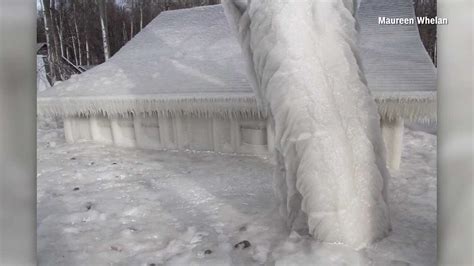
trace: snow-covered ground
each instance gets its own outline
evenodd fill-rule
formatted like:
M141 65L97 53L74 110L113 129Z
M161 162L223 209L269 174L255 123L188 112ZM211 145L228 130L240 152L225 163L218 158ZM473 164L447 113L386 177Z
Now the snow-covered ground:
M62 130L40 123L38 134L37 218L38 260L41 265L107 265L111 264L132 265L329 265L434 265L436 261L436 136L420 131L406 130L401 170L392 174L389 197L393 231L388 237L361 251L355 251L340 245L319 243L308 237L289 232L277 214L272 187L272 160L268 158L207 153L152 151L120 148L85 142L71 145L65 143ZM238 242L249 241L236 246Z

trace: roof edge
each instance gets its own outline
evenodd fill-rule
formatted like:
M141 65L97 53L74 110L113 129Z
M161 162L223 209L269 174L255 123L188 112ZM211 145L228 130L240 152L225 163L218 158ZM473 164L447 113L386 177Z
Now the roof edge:
M372 93L377 104L379 113L382 119L387 120L392 120L402 118L409 122L416 122L424 124L431 124L437 122L437 91L411 91L409 92L393 92L389 93L385 92Z
M265 113L257 108L255 96L250 93L243 95L225 95L195 94L186 97L173 95L152 95L105 97L39 97L37 104L38 116L49 117L91 116L102 115L107 117L126 116L143 113L148 114L154 114L163 117L189 116L193 117L235 119L263 119L267 117ZM437 121L437 97L436 92L412 92L384 92L372 93L376 102L380 116L386 120L391 120L402 118L407 121L430 124Z
M180 116L226 118L245 119L254 118L263 118L266 116L257 109L255 98L252 93L246 96L240 95L230 95L217 97L210 97L206 94L191 97L161 96L149 96L111 97L52 97L48 98L44 97L38 98L37 106L38 116L54 117L87 116L101 115L109 117L120 116L126 116L143 113L148 114L156 114L162 117L173 117Z

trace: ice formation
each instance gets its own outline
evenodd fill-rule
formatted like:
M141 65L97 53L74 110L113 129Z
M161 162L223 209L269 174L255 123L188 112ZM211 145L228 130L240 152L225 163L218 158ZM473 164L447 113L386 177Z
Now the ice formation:
M185 115L196 117L213 117L247 119L265 118L264 114L257 108L255 96L245 74L245 66L239 45L232 34L221 4L162 12L132 39L106 62L87 71L38 94L38 115L50 117L87 116L95 115L120 116L143 113L156 113L161 116L173 117ZM400 117L407 121L436 121L436 80L435 69L421 43L416 25L400 25L381 27L377 22L377 14L388 14L392 17L414 17L411 0L363 0L357 13L360 29L361 59L367 79L382 118L392 120Z
M307 229L314 238L326 242L342 243L358 249L386 235L390 228L389 210L386 201L386 186L389 175L385 166L384 149L379 124L379 116L376 105L368 89L357 59L356 47L357 33L354 15L355 1L345 0L324 1L320 0L280 1L270 0L250 1L228 0L223 3L229 21L236 31L247 63L249 78L262 108L272 116L276 135L275 140L277 163L274 182L277 196L281 203L280 211L287 219L288 225L295 230Z

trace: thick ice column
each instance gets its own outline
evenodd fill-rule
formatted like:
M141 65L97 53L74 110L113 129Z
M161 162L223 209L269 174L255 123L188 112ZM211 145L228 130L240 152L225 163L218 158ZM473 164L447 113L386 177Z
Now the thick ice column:
M159 130L160 140L162 148L167 149L176 149L177 147L177 139L174 126L173 119L168 117L160 117L158 118Z
M389 212L386 203L386 187L389 176L385 162L384 147L376 105L365 84L356 54L356 27L352 9L355 5L352 1L340 0L325 1L319 0L279 1L269 0L228 0L223 2L230 24L234 25L248 66L249 77L263 107L268 108L274 123L275 137L274 141L278 167L275 173L276 194L282 205L280 209L293 231L307 228L312 237L322 241L342 243L359 249L386 235L390 228ZM244 130L250 142L260 141L250 130Z
M234 151L232 143L231 130L231 123L230 119L224 119L214 118L212 122L213 128L213 139L214 151L230 153Z
M125 147L136 147L136 139L134 126L133 117L115 117L111 118L111 125L114 144L118 146Z
M135 134L138 147L146 149L162 149L160 131L160 126L159 121L157 116L136 115L134 118L134 122Z
M270 120L272 119L268 119L266 123L267 125L266 129L267 131L267 144L268 152L271 153L275 150L275 136L273 122Z
M90 127L89 122L89 118L85 117L65 117L64 120L64 128L66 141L69 143L73 143L82 140L92 140L91 130Z
M386 157L387 165L390 169L394 170L398 170L400 166L403 143L404 121L400 118L391 120L383 119L381 121L381 125L383 137L386 149Z
M113 140L112 133L111 124L110 120L106 117L97 115L98 116L94 116L90 117L90 124L92 139L97 142L99 143L106 144L113 144Z
M64 130L65 138L68 143L74 143L73 129L72 126L72 119L69 117L64 117Z

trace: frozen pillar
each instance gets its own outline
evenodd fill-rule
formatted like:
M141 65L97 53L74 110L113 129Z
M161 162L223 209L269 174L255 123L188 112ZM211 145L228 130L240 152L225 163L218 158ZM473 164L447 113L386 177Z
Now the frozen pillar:
M158 119L159 118L155 116L139 115L135 115L133 121L134 119L134 124L137 146L141 148L148 149L154 149L158 150L162 148L160 134L160 125Z
M382 133L386 149L386 159L388 168L394 170L398 170L400 166L402 149L402 145L404 126L404 121L400 118L396 118L398 119L386 120L382 119L381 123Z
M90 126L92 138L95 141L99 143L106 144L113 144L113 140L110 120L106 117L97 115L99 116L91 116L90 119Z
M67 143L74 143L73 129L73 125L72 118L68 117L64 117L64 132Z
M111 125L113 140L115 145L123 147L136 147L136 139L133 119L130 115L129 117L117 117L111 118Z
M89 118L85 117L65 117L64 120L64 129L66 141L69 143L74 143L81 140L92 140L91 132L90 131Z

